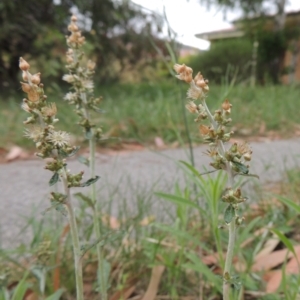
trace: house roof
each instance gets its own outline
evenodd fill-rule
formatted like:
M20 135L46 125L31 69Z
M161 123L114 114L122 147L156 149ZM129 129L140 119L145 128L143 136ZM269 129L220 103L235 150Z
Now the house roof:
M244 35L244 32L241 30L234 27L231 27L233 28L218 30L216 31L206 32L194 35L198 38L199 38L210 41L216 40L229 38L233 38L240 37Z
M244 33L242 29L238 28L241 22L245 20L246 19L238 19L232 22L236 27L232 27L228 29L224 29L208 32L201 33L194 35L198 38L199 38L210 41L218 40L222 39L233 38L241 37L245 34ZM291 23L296 20L294 19L296 18L298 19L300 15L300 11L294 11L286 14L287 18L287 23ZM275 15L270 15L268 16L263 16L269 20L273 19ZM254 21L252 20L257 20L260 18L258 17L254 17L249 19L248 20Z

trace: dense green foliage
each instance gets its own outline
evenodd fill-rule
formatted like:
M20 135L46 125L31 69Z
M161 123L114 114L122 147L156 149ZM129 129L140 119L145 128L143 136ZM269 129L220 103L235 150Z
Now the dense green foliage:
M257 72L257 77L260 83L264 83L268 80L271 80L274 84L280 83L280 78L282 74L292 70L294 66L284 68L284 59L286 51L288 50L293 41L298 40L300 34L298 29L300 24L296 21L294 25L292 20L288 21L288 17L286 11L285 11L288 1L284 0L255 0L251 1L245 0L198 0L202 3L206 3L208 6L215 5L222 7L225 15L229 11L235 9L242 9L244 18L235 22L237 27L241 28L246 32L246 36L253 41L257 41L259 44L257 61L258 65Z
M230 39L226 40L222 40L212 44L211 49L206 52L202 52L199 54L191 57L187 64L191 66L195 70L201 70L210 81L214 83L221 83L225 77L230 80L237 76L238 80L244 80L249 78L250 74L250 67L252 51L252 43L247 39Z
M43 0L38 2L17 0L13 1L3 0L0 4L0 83L0 89L15 88L19 86L18 79L18 62L20 55L35 65L31 66L41 71L44 79L60 80L65 71L65 59L66 45L64 37L67 33L67 26L71 14L69 10L76 11L80 22L80 29L84 31L87 41L86 48L88 55L102 68L97 68L97 81L106 81L117 80L135 64L139 64L155 66L156 51L151 45L150 40L154 41L162 50L165 45L154 37L156 32L160 31L160 20L156 16L143 12L140 7L128 1L99 0L61 0L59 4L54 4L54 0Z
M57 60L63 52L62 47L64 39L62 33L66 25L65 21L68 16L68 11L70 7L70 1L62 0L60 5L54 5L53 0L30 1L14 0L16 1L4 0L0 2L0 25L1 29L0 36L0 80L1 84L0 89L7 87L11 84L18 84L17 80L19 71L18 62L20 56L25 56L30 54L38 64L43 62L42 72L46 75L57 75Z

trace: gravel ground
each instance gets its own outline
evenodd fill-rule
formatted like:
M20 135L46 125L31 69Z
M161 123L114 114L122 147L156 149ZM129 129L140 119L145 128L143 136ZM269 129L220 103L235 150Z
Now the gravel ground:
M171 149L157 152L147 150L131 152L122 152L113 155L97 154L97 174L101 176L96 186L100 191L101 199L112 199L112 213L117 213L119 207L125 208L120 203L126 202L129 213L134 213L137 207L136 200L142 198L146 201L153 191L172 191L174 182L178 181L183 184L184 176L176 161L181 160L187 160L188 153L186 149ZM20 234L20 230L25 226L27 218L35 214L39 219L43 210L49 206L48 196L49 191L48 182L52 173L43 169L44 164L43 160L29 160L27 161L18 161L0 165L0 210L1 214L0 223L0 247L7 249L13 247L23 241L29 241L31 234L29 229L25 230ZM268 142L252 142L253 156L251 172L260 175L260 182L273 182L281 179L285 170L299 164L300 144L300 139L283 140ZM207 146L195 148L195 156L196 166L200 170L209 163L209 158L203 154ZM70 160L68 166L73 173L87 168L75 160ZM155 202L153 208L159 214L160 204L151 199Z

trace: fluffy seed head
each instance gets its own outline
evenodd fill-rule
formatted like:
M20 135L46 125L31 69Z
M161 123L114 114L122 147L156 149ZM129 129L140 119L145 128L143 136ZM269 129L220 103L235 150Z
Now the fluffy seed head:
M56 115L57 113L57 108L55 103L49 103L51 104L47 104L49 105L44 107L41 109L43 115L47 117L52 117Z
M69 83L73 83L75 80L74 76L69 74L64 74L62 79L67 82Z
M37 126L33 126L30 128L25 130L24 135L26 137L33 140L35 142L39 142L43 137L44 131L42 127Z
M51 132L50 132L47 138L49 142L50 142L55 146L61 148L68 145L70 138L70 134L64 131L53 131Z

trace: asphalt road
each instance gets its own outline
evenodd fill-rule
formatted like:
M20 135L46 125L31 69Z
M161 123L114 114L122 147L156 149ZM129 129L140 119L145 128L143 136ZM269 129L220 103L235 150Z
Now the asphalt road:
M169 192L174 189L174 183L178 181L182 185L184 185L184 175L177 162L181 160L187 160L188 154L187 149L170 149L157 152L147 150L122 153L111 155L97 154L96 172L101 178L97 183L99 202L111 201L111 213L116 214L125 208L124 204L126 203L127 214L135 213L138 208L138 203L151 201L153 212L159 214L162 203L153 196L153 192L162 191ZM37 159L24 161L18 161L0 165L0 247L7 249L17 245L22 241L27 243L32 235L30 227L26 229L20 234L20 230L25 226L29 217L35 215L39 221L42 217L41 212L49 206L48 196L49 192L48 182L51 176L50 172L43 169L44 161ZM253 158L251 164L251 172L260 175L260 182L281 180L285 170L299 165L300 145L300 139L267 142L256 142L250 143L253 150ZM196 167L200 170L209 163L209 158L203 154L207 146L194 148ZM74 159L69 161L68 168L72 171L86 170L86 167ZM83 191L74 189L76 191Z

